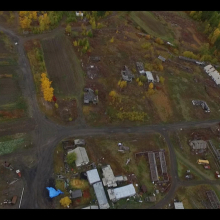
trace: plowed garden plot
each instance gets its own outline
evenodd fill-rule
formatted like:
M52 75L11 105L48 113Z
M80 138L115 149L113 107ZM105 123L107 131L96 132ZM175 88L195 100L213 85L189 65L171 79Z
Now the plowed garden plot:
M77 60L73 61L74 57L74 52L71 44L65 35L60 35L53 38L42 40L42 43L45 60L46 65L50 80L52 80L52 84L54 88L54 92L57 97L75 97L81 94L82 90L83 82L82 73L79 68L76 64Z

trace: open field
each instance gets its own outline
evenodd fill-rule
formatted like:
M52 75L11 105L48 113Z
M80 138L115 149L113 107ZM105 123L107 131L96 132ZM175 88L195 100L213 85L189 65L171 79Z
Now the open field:
M27 107L23 97L22 96L21 89L18 82L19 73L17 59L17 55L15 46L11 41L5 34L1 33L0 34L0 89L0 120L1 122L5 121L9 121L15 119L25 117L26 109Z
M86 143L85 147L91 164L93 161L96 165L101 179L102 176L101 167L108 164L110 165L115 176L122 175L126 175L129 181L125 183L119 184L122 186L133 182L139 199L132 199L128 204L126 199L122 199L113 205L110 201L111 208L121 208L125 207L132 208L141 208L150 207L153 203L142 202L144 203L137 202L141 199L142 201L146 196L153 195L156 189L161 189L160 187L153 184L151 180L149 162L145 156L139 156L135 157L135 153L144 151L164 149L168 173L170 172L170 165L168 148L159 134L153 134L145 136L132 134L127 135L119 134L115 135L112 135L96 138L91 137L85 138ZM87 166L84 167L79 170L75 167L68 173L66 173L63 161L64 153L60 142L54 152L54 173L66 176L70 181L71 188L79 188L83 190L90 190L90 194L94 196L93 188L89 185L86 179L79 187L80 180L77 177L73 179L71 176L75 173L79 173L83 171L89 170ZM124 146L130 147L130 151L123 153L118 151L118 142L122 142ZM141 193L139 187L141 185L146 185L147 189L147 193ZM156 194L157 201L164 197L167 192ZM78 200L78 204L74 199L73 206L82 205L83 201ZM63 185L60 180L57 186L63 189ZM129 157L131 160L126 166L126 162ZM72 141L74 140L68 137L67 141ZM134 175L132 180L129 179L132 174ZM158 165L158 173L161 166ZM57 204L58 199L53 201ZM88 205L90 200L87 200ZM148 144L146 146L146 140Z
M210 179L215 180L215 176L214 174L216 170L219 170L219 165L217 162L215 157L214 157L209 145L208 151L205 153L198 154L192 153L190 146L188 145L188 141L193 139L192 138L192 133L195 132L201 134L203 134L202 138L203 140L216 139L215 135L208 129L189 129L187 130L183 130L178 132L178 133L183 150L180 147L180 146L179 142L175 133L170 133L170 137L174 147L177 158L178 166L178 170L180 166L181 168L181 164L184 164L184 171L180 170L179 174L181 179L183 178L183 174L187 170L189 169L197 178L195 179ZM211 169L209 170L204 169L203 165L199 165L196 161L199 159L202 159L205 158L209 160Z

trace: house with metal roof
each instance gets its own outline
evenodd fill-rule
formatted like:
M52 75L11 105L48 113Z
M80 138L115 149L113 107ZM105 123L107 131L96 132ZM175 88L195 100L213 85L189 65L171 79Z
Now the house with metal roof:
M75 149L68 151L68 155L69 154L73 152L77 153L76 154L76 158L77 157L75 161L76 166L79 167L83 165L85 165L89 163L89 159L86 151L84 147L76 147Z
M121 71L122 79L125 81L131 82L134 77L134 76L131 71L130 71L126 65L125 65L123 70Z
M149 71L145 71L145 72L148 82L154 82L154 78L153 77L152 72Z
M94 190L99 206L100 209L108 209L110 207L107 199L105 193L101 180L100 182L94 183L93 186Z
M120 199L133 196L136 194L135 188L134 188L133 184L128 184L130 185L122 186L124 187L112 188L107 190L110 200L112 200L114 202L119 200Z
M203 150L207 149L207 142L203 140L193 140L192 142L191 140L189 144L193 151L194 150L198 150L203 149Z
M219 86L220 86L220 75L218 71L211 65L208 65L204 67L205 72L210 76L211 76L212 80Z
M97 169L94 169L86 171L88 182L89 180L90 185L91 185L97 182L101 181L98 173Z
M184 209L183 203L181 202L174 202L174 205L175 209Z

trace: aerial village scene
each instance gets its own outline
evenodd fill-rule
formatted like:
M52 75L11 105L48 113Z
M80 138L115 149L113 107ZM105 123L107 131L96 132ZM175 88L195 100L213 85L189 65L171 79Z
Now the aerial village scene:
M220 11L0 11L0 182L0 209L220 209L220 38Z

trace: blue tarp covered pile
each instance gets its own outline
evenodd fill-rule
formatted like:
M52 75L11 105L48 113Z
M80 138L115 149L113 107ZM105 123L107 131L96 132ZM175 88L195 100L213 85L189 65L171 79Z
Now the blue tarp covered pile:
M53 189L55 188L49 187L45 187L48 189L49 193L49 197L52 198L58 196L59 194L63 194L63 192L58 189L58 190Z

